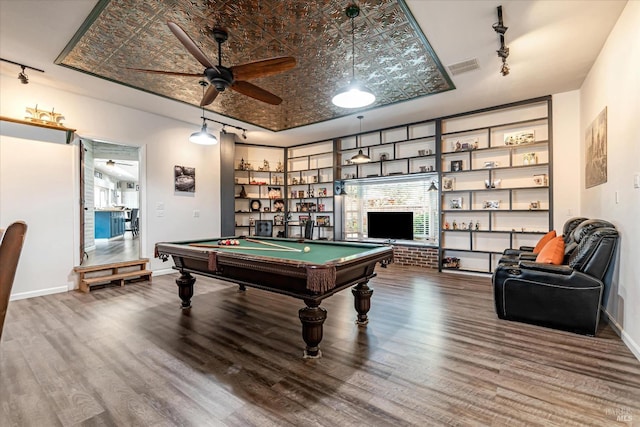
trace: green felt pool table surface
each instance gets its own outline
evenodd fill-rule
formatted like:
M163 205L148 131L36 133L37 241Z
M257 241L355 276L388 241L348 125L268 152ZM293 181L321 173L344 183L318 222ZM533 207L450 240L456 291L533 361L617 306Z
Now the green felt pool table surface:
M194 245L202 245L223 246L214 248L217 251L250 255L306 263L321 264L344 261L375 248L375 246L346 243L321 241L308 241L300 242L296 240L258 237L251 237L251 242L241 238L236 239L240 244L236 246L232 245L228 246L219 245L219 241L227 239L215 239L192 241L183 244L205 249L205 247ZM297 250L293 251L281 250L268 244L275 244ZM305 247L311 248L309 252L304 252Z

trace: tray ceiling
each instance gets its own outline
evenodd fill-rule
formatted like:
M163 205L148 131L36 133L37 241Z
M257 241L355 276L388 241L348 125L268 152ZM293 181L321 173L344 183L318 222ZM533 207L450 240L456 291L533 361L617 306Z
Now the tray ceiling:
M222 45L222 64L228 67L277 56L294 56L297 61L297 67L281 74L249 81L283 98L283 102L278 106L269 105L230 90L221 93L206 110L275 131L284 130L345 116L355 112L334 106L330 100L337 90L349 82L351 75L351 23L343 11L348 2L323 0L296 1L268 0L126 0L112 1L104 0L99 3L56 61L61 65L165 97L198 106L203 93L197 78L152 74L132 71L126 68L137 68L194 73L201 73L204 69L186 50L167 27L167 21L174 21L183 28L213 63L217 63L217 45L212 35L212 28L225 28L229 34L229 40ZM356 56L356 78L364 82L376 95L376 102L369 109L453 89L453 84L403 1L389 0L364 0L358 3L362 11L355 21Z

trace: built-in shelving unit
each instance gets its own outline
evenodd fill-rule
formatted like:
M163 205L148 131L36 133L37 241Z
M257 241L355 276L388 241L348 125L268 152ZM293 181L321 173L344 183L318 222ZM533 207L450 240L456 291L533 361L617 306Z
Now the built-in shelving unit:
M442 119L440 168L441 172L441 267L473 272L491 273L505 248L532 245L552 227L551 162L551 98L545 98Z
M273 221L273 235L285 236L285 220L286 216L285 189L284 149L236 143L235 150L234 170L235 196L235 235L255 235L255 220L268 220Z
M371 206L380 210L396 210L406 205L397 198L349 200L341 196L345 186L380 181L390 181L387 177L401 178L396 184L403 187L420 179L424 184L420 190L428 200L417 222L414 210L414 226L423 229L420 239L410 244L426 246L437 252L439 269L491 273L505 248L535 245L540 236L553 228L551 96L414 123L286 148L267 147L235 143L236 234L253 234L253 221L260 219L274 220L274 235L301 237L305 220L315 220L314 238L345 240L367 238L363 213ZM361 151L369 156L371 162L355 164L350 159Z
M291 147L287 151L287 199L287 237L304 237L304 226L307 219L315 222L314 234L313 238L320 239L334 240L334 155L334 146L333 141L327 141Z

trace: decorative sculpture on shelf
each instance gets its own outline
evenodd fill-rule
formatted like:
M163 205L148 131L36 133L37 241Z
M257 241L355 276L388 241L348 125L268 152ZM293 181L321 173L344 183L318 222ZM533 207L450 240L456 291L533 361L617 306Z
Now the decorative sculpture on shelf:
M241 198L246 198L247 196L246 189L245 191L244 184L241 188L241 190L239 196Z
M51 111L38 110L38 105L36 104L35 108L26 107L26 111L29 115L24 117L26 120L35 123L45 124L50 125L63 127L64 115L59 113L55 113L53 107Z

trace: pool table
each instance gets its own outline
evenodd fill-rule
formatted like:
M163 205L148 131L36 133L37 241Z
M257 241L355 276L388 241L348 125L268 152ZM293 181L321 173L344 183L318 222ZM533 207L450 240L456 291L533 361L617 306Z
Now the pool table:
M306 345L304 357L313 358L322 356L319 347L323 334L323 324L328 314L320 304L323 299L352 286L358 325L366 325L368 321L367 315L373 290L368 286L368 281L375 276L374 269L378 262L384 267L393 260L393 251L391 246L361 243L301 240L263 237L245 237L241 236L188 241L156 243L155 256L165 261L171 256L175 264L174 268L182 274L176 281L184 310L190 307L195 279L191 274L198 274L236 283L243 292L249 286L304 300L305 306L298 311L302 326L302 335ZM237 240L238 245L225 246L226 240Z

